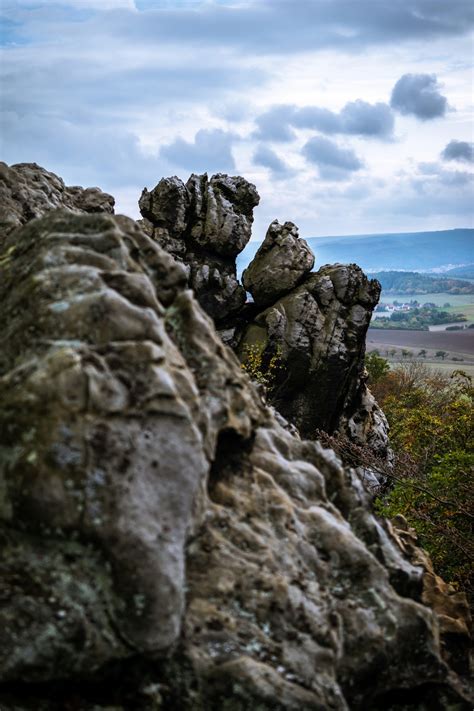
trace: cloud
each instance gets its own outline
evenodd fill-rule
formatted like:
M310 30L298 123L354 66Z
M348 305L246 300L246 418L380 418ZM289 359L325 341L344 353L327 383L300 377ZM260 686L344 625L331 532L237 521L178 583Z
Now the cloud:
M280 142L291 142L296 136L289 126L289 124L292 120L295 112L295 107L290 105L278 105L273 107L256 118L256 123L258 128L253 135L256 139Z
M425 39L465 34L474 23L472 4L467 0L450 0L449 6L437 0L413 0L409 3L386 0L317 0L237 0L232 3L200 2L136 3L139 8L144 7L146 11L135 13L132 29L129 18L124 15L122 23L115 26L126 35L133 29L139 28L144 41L172 43L179 41L193 44L239 48L240 51L262 54L280 55L308 50L315 51L329 47L355 51L371 45L385 45L389 42L404 42L419 38Z
M194 141L189 142L179 137L171 143L162 147L160 151L160 156L166 159L172 164L192 172L231 172L235 170L235 164L231 148L234 141L238 138L235 134L218 129L209 130L202 129L195 134Z
M51 5L70 7L74 9L81 9L79 10L90 9L100 11L114 10L119 9L136 10L136 8L134 0L56 0L56 2L50 2ZM41 4L36 0L15 0L16 5L21 8L36 8Z
M428 120L443 116L445 115L448 106L446 97L441 95L437 81L436 75L422 74L404 74L397 82L392 90L391 99L391 105L393 109L405 115L413 115L422 120Z
M340 118L343 129L342 133L366 136L386 137L392 135L394 124L394 118L389 106L384 103L377 103L372 105L360 99L356 101L347 103L340 113Z
M445 147L441 154L442 159L446 161L460 161L474 163L474 143L464 141L460 141L453 139Z
M363 166L363 164L352 149L339 147L335 142L323 137L315 136L306 143L302 148L302 152L307 161L318 166L321 178L329 180L339 180L346 179L350 173L360 170Z
M7 163L26 162L35 162L60 175L69 184L97 185L113 194L116 187L127 186L141 186L157 182L164 173L169 173L171 169L169 163L141 149L138 137L127 129L117 125L112 132L108 126L99 126L89 123L75 123L51 116L39 116L21 117L13 112L3 112L0 116L0 145L2 157Z
M358 135L363 137L388 138L393 135L394 121L393 114L389 106L384 103L371 104L360 99L347 103L340 112L334 112L328 109L315 106L276 105L256 118L258 129L253 136L261 140L287 142L291 141L296 137L292 128L310 129L317 130L328 135L335 134Z
M282 179L288 177L294 173L284 161L271 149L267 146L259 145L253 155L253 163L268 168L276 179Z
M474 174L464 171L456 171L446 170L440 163L418 163L412 173L407 172L396 179L387 183L387 188L379 193L372 202L369 212L390 215L397 215L401 214L425 219L445 216L449 217L448 227L454 224L461 225L472 221L472 190L474 178Z
M135 10L131 0L68 0L41 4L32 0L22 0L23 8L27 5L34 9L44 6L44 32L60 7L66 5L73 8L85 7L96 12L98 18L107 23L106 27L100 22L86 22L83 27L77 26L74 31L87 37L104 35L115 35L119 44L139 36L143 45L159 46L182 44L188 47L220 47L231 50L260 55L281 55L329 49L340 49L350 52L356 52L369 47L404 43L419 39L426 40L466 35L474 24L474 8L471 0L450 0L449 4L436 0L412 0L408 2L395 2L388 0L297 0L235 0L231 3L196 1L135 0ZM12 20L18 13L18 3L8 2L5 13ZM112 13L104 13L100 10L115 8Z
M470 185L474 180L474 174L466 171L450 170L446 170L440 163L434 162L420 162L417 167L417 173L413 179L413 185L417 188L420 193L424 193L426 187L436 183L453 187Z

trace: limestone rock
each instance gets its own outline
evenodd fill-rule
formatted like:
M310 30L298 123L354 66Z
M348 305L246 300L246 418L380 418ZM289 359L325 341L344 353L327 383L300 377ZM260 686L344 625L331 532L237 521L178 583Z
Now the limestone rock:
M262 402L233 353L219 340L212 323L183 284L183 271L170 265L170 256L126 218L57 212L32 222L5 239L6 256L0 263L0 353L0 538L3 544L0 571L0 702L1 710L77 708L151 711L158 708L191 710L394 709L408 702L420 708L470 708L464 688L440 657L437 615L422 603L422 569L405 558L386 525L371 514L368 495L355 472L343 468L332 451L291 434ZM328 305L318 311L337 329L348 314L348 336L342 339L340 351L354 347L377 286L334 267L323 272L333 286L314 279L300 298Z
M216 323L221 323L241 309L246 299L245 291L237 280L235 257L245 246L250 238L253 219L253 208L260 202L255 187L242 178L218 174L209 179L206 174L199 176L193 174L185 184L177 177L162 179L152 191L144 190L139 202L140 209L144 219L143 227L150 236L174 256L187 266L189 282L199 302Z
M261 307L270 306L279 297L295 288L314 267L314 256L304 239L299 239L297 226L290 222L280 225L276 219L270 226L263 242L249 266L242 275L242 279L245 289L251 293L256 304Z
M275 355L279 362L278 375L271 392L271 403L306 436L311 436L317 428L331 433L337 429L343 416L348 419L361 409L360 389L363 385L363 362L366 334L373 308L379 299L380 285L375 280L369 281L357 265L334 265L322 267L317 273L309 275L303 283L255 317L245 330L238 349L242 359L253 343L263 350L263 364Z
M360 378L360 384L355 397L351 403L342 414L337 428L349 437L355 443L361 446L368 446L377 457L386 458L388 451L388 438L389 426L385 416L365 382L367 378L367 373L363 372Z
M96 212L114 213L114 198L97 188L66 187L63 180L59 177L34 163L27 163L17 164L10 167L0 161L0 241L2 236L32 219L41 216L47 212L59 208L65 208L75 212L98 213Z

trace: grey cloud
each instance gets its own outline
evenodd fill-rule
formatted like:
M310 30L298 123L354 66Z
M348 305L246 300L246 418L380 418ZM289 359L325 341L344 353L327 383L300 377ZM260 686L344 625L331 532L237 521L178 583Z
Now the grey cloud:
M295 107L288 105L276 105L256 118L256 123L258 128L254 135L257 139L281 142L287 142L292 141L296 136L289 126L289 124L292 120L295 113Z
M340 118L342 123L343 129L342 133L366 136L371 136L386 137L392 135L394 124L394 120L392 112L387 104L381 102L372 105L360 99L356 101L347 103L340 113Z
M356 135L386 139L392 136L394 124L393 114L389 106L384 103L370 104L360 99L356 101L347 103L339 113L323 108L315 106L298 107L294 105L284 105L274 106L256 119L258 130L254 135L261 140L280 141L291 141L295 137L291 127L317 130L326 134L337 134Z
M13 53L4 57L0 70L0 79L2 90L2 109L34 114L38 106L46 106L51 113L56 113L76 119L84 116L86 106L88 115L100 117L102 123L107 112L111 121L115 121L116 114L132 113L142 109L161 111L162 101L206 101L239 88L257 85L263 81L263 73L247 71L227 65L213 68L204 63L194 68L182 61L169 67L155 67L151 56L146 66L123 70L105 63L99 64L79 54L66 60L53 54L49 57L47 51L23 50L19 56ZM67 71L63 68L66 62Z
M413 184L420 193L424 193L426 186L437 183L449 186L464 186L474 182L474 174L466 171L450 170L446 170L442 164L434 162L422 162L417 165L418 173L413 179ZM429 176L428 182L425 176Z
M424 39L465 34L474 21L473 7L469 0L450 0L449 6L439 0L412 0L408 3L389 0L329 0L297 0L253 0L253 2L237 2L228 7L214 3L199 3L184 9L161 9L154 12L137 13L134 23L147 38L154 42L159 41L172 42L176 40L238 48L258 54L282 54L335 47L355 51L369 45L405 41L416 38ZM121 29L126 36L131 30L127 17L129 13L124 12Z
M446 97L442 96L439 90L440 89L435 75L422 74L404 74L397 82L392 90L391 101L392 108L405 115L413 115L422 120L428 120L443 116L446 112L448 106Z
M474 143L463 141L459 141L454 139L449 142L441 153L441 157L446 161L460 161L472 163L474 162Z
M2 157L7 163L22 162L35 162L60 175L70 184L97 185L113 194L115 187L151 184L171 170L169 164L153 155L143 153L140 148L138 138L126 129L116 126L113 130L84 123L75 124L47 115L20 117L15 112L4 112L0 117L0 145Z
M474 6L470 0L452 0L448 3L437 0L411 0L407 2L394 2L390 0L317 0L254 0L227 5L213 2L184 3L177 8L160 2L137 5L146 9L140 12L124 9L98 14L97 19L75 24L74 32L76 36L82 32L86 38L96 33L116 37L119 43L138 40L145 45L184 43L188 46L217 46L260 54L283 54L322 49L330 47L353 51L373 45L386 45L389 41L398 43L418 39L426 40L467 34L474 23ZM58 6L45 7L45 30L56 36L61 27L53 22ZM13 4L6 19L14 19L17 15Z
M329 180L338 180L345 179L347 175L362 168L363 164L352 149L339 147L335 142L323 137L315 136L306 143L303 147L302 152L307 161L318 166L321 178Z
M309 128L318 130L322 132L331 134L340 132L342 124L339 115L327 109L314 106L309 106L298 108L294 105L292 114L290 119L295 127L302 128Z
M253 155L253 160L254 164L263 166L271 170L274 177L278 179L288 178L293 172L281 158L271 149L267 146L259 145Z
M171 163L192 172L232 172L235 168L235 164L231 149L233 141L238 137L234 134L219 129L209 130L203 130L197 132L193 142L188 142L181 138L177 138L174 142L162 147L160 151L160 156L166 159Z

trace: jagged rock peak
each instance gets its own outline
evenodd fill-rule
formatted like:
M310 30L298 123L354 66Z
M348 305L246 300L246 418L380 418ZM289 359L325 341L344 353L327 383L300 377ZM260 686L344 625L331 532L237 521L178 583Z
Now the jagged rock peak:
M313 268L315 258L305 240L299 238L298 229L292 222L286 222L282 225L276 220L270 224L265 239L248 267L244 272L242 276L243 285L252 295L257 306L266 307L275 302L279 297L295 288Z
M142 216L152 223L153 227L168 232L167 236L159 232L153 236L162 241L169 235L176 243L171 248L179 254L184 254L186 248L199 247L223 257L234 257L242 251L250 238L254 207L259 204L259 197L254 185L239 176L233 177L223 174L216 174L209 179L207 174L200 175L192 174L185 185L178 177L162 178L152 191L144 189L139 201L139 205Z
M0 238L14 229L37 217L41 216L54 209L61 208L76 212L97 213L103 212L113 214L115 201L113 197L97 188L84 188L77 186L67 187L61 178L34 163L20 163L10 167L0 161Z
M164 178L150 191L144 190L138 203L144 219L143 227L153 239L187 265L190 283L200 303L216 322L221 322L239 311L245 302L245 291L237 279L235 258L243 250L250 238L254 207L259 203L259 197L255 187L243 178L217 174L211 177L192 174L185 185L178 177Z

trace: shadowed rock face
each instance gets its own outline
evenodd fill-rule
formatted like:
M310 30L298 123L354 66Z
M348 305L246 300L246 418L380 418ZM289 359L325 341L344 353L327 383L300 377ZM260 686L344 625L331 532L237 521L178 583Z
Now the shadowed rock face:
M298 427L303 434L312 435L317 428L332 432L339 426L342 416L354 416L360 394L366 333L373 309L379 298L380 286L375 280L369 281L357 265L335 265L322 267L317 273L309 275L302 284L257 315L244 331L238 348L243 358L248 347L258 343L263 349L263 362L274 354L278 355L280 368L271 395L271 401L280 412Z
M114 198L97 188L66 187L61 178L34 163L23 163L9 167L4 163L0 162L0 235L5 234L34 218L39 217L49 211L59 208L65 208L75 212L98 213L102 212L112 214L114 210Z
M210 178L193 174L185 184L176 177L162 179L152 191L144 190L139 202L141 213L145 219L143 225L149 235L178 259L188 266L189 282L199 302L216 323L222 323L241 309L245 302L245 291L238 281L236 275L235 258L244 248L250 238L253 219L253 208L259 203L259 197L254 186L242 178L218 174Z
M34 220L5 239L0 264L1 333L0 400L0 536L3 545L0 566L0 705L2 709L106 709L269 710L397 708L391 699L419 701L418 708L468 706L460 685L440 658L436 615L421 603L423 570L407 561L385 525L371 514L367 494L354 472L343 468L331 451L292 435L263 403L232 352L222 344L211 321L184 286L183 269L129 219L59 212ZM328 293L342 302L353 285L333 276ZM359 282L360 300L371 298L366 282Z

